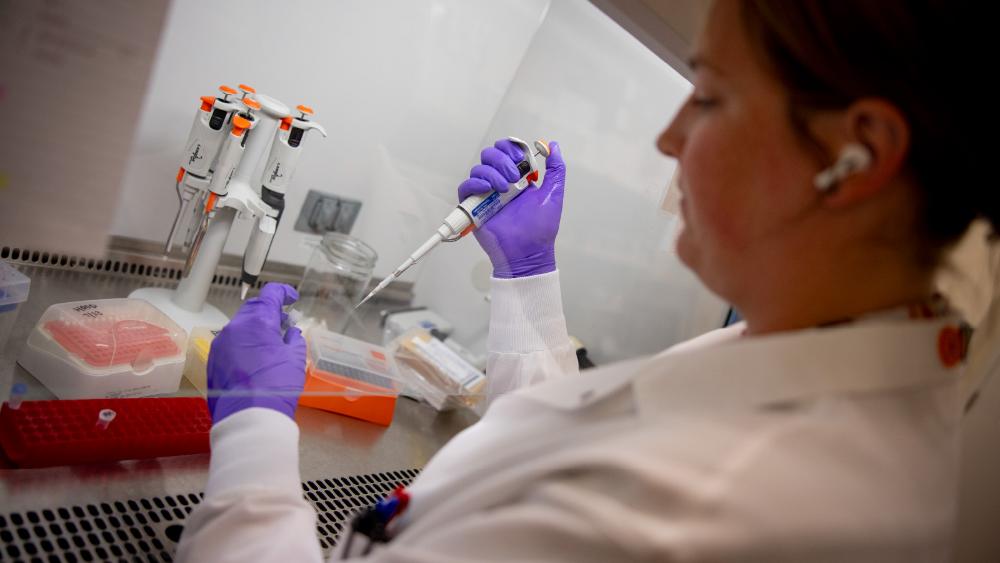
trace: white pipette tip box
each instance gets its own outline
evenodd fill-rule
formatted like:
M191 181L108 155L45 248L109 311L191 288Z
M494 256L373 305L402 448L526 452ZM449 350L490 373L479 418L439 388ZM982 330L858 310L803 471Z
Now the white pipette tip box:
M49 307L35 326L18 362L60 399L145 397L173 393L178 390L184 366L187 335L176 323L148 302L140 299L107 299L64 303Z

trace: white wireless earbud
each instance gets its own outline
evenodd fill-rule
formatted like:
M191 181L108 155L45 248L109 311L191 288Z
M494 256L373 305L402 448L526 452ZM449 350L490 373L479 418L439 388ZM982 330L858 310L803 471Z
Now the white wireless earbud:
M814 184L817 189L824 192L829 190L842 180L854 173L867 169L872 159L871 153L863 144L852 142L843 147L836 162L830 167L818 173L814 179Z

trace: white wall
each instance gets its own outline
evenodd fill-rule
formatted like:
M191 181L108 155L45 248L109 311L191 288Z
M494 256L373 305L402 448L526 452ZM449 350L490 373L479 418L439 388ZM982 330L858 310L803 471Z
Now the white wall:
M689 90L689 83L589 3L581 0L379 0L257 2L174 0L126 176L124 193L114 233L163 241L177 205L172 180L198 98L222 83L246 82L290 105L311 104L332 136L309 138L288 199L288 214L276 237L271 256L282 262L306 263L310 238L291 229L307 189L317 189L361 200L364 204L353 232L380 252L376 275L388 274L430 232L453 204L457 185L477 161L480 148L505 135L559 140L564 149L569 176L563 222L557 248L570 331L583 340L599 363L651 352L719 325L725 309L680 266L672 252L676 219L658 209L675 164L655 152L654 140ZM488 306L484 298L489 265L472 239L442 247L404 277L415 282L416 303L433 307L456 324L458 338L476 349L484 346ZM248 228L240 224L230 237L226 252L240 254Z
M395 246L411 242L412 230L429 231L433 222L426 216L427 190L449 199L460 176L466 172L465 160L480 141L548 5L547 0L505 0L502 11L490 0L341 0L335 1L173 0L124 183L124 194L114 225L114 234L164 241L177 206L173 183L182 149L201 95L214 94L218 85L244 82L293 106L304 103L316 109L316 118L332 135L328 138L309 136L287 200L288 216L277 232L271 254L283 262L304 264L308 258L302 235L291 228L308 188L362 200L362 212L353 232L382 252L378 270L392 270L404 250ZM241 254L250 226L244 223L234 228L225 252ZM408 211L395 212L400 203L408 203ZM389 217L403 224L384 222Z

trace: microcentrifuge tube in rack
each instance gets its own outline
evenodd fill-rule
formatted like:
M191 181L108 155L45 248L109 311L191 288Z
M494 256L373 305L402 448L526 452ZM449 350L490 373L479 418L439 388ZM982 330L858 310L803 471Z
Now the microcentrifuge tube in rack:
M13 384L8 401L8 407L13 410L19 409L24 398L27 392L27 385L21 382Z
M116 412L111 409L102 409L98 414L98 419L96 425L99 429L106 430L110 424L116 417Z

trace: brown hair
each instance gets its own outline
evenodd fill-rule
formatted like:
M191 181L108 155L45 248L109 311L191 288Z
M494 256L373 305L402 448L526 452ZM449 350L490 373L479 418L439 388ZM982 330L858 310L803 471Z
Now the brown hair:
M905 166L923 193L923 221L927 240L938 248L959 238L977 216L990 220L996 234L1000 229L1000 198L984 165L987 158L984 132L991 105L978 102L991 94L981 82L960 82L963 78L956 68L972 68L980 72L989 70L984 51L972 43L983 39L975 28L990 18L965 2L940 0L743 0L741 4L742 22L752 45L787 88L791 121L807 141L812 139L805 124L810 111L845 108L861 97L880 97L898 106L911 128L911 144Z

